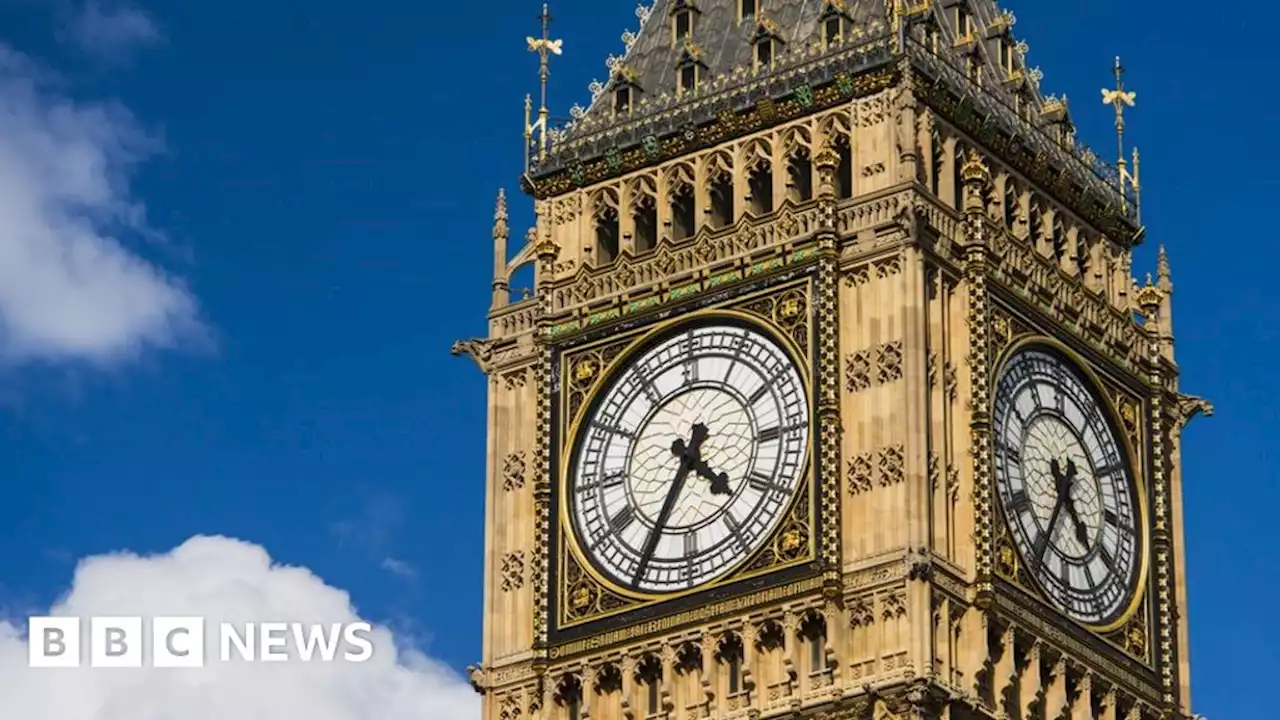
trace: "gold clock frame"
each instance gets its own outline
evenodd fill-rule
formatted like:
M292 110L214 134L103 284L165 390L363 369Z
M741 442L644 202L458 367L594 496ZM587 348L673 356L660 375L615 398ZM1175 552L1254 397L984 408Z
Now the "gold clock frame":
M1011 342L998 353L991 379L990 397L994 409L996 391L1007 364L1016 354L1030 347L1046 347L1062 355L1084 378L1099 404L1113 434L1117 435L1134 485L1135 503L1137 507L1136 530L1139 534L1139 561L1136 577L1126 608L1107 624L1094 624L1083 621L1062 610L1049 597L1039 578L1029 573L1035 591L1042 601L1059 612L1062 617L1090 632L1101 635L1113 632L1127 626L1146 602L1151 548L1148 499L1149 484L1145 475L1145 463L1138 463L1138 449L1133 447L1133 442L1109 392L1109 384L1103 381L1084 357L1064 343L1048 335L1032 331ZM1012 537L1009 521L994 482L991 488L993 500L1000 509L1001 523L1005 533ZM1015 547L1014 551L1021 558L1021 551ZM994 443L995 432L992 432L990 441Z
M819 488L814 453L819 437L816 431L816 403L814 388L816 324L813 314L813 276L805 275L799 280L776 285L713 306L692 310L633 330L620 351L610 357L607 365L594 368L595 380L569 418L560 417L558 427L556 487L558 497L555 528L558 550L556 558L555 591L557 597L554 628L564 631L755 579L811 564L818 561ZM775 341L796 367L807 402L811 433L803 455L800 487L786 505L781 520L764 541L725 572L700 586L669 593L640 592L622 587L598 570L582 550L570 516L566 494L579 439L578 435L587 410L633 357L658 338L686 325L713 323L718 319L747 325ZM623 600L623 606L570 620L565 607L575 589L568 587L566 561L571 560L596 587ZM560 356L558 401L563 413L572 377L582 355L620 342L614 335L568 349ZM798 521L802 513L805 529L803 552L765 567L752 568ZM793 327L804 322L807 347L801 347L786 325L788 320ZM766 304L772 309L768 314L751 308Z

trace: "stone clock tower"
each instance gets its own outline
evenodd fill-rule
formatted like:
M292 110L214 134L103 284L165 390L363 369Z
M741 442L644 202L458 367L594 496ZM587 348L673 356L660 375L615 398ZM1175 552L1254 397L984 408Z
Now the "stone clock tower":
M1009 14L989 0L661 0L636 12L642 22L567 127L552 128L544 105L527 123L530 153L522 187L535 199L536 226L511 248L506 199L500 194L494 230L494 278L488 337L457 343L488 376L483 660L471 673L487 720L675 720L789 717L1126 720L1190 717L1179 439L1183 424L1210 405L1179 391L1171 318L1172 283L1163 251L1154 282L1135 283L1130 254L1145 235L1138 219L1137 156L1109 167L1077 142L1066 102L1042 93ZM1103 94L1119 122L1135 97L1120 84ZM534 265L534 288L514 300L509 278L522 266ZM546 70L562 45L548 36L528 40Z

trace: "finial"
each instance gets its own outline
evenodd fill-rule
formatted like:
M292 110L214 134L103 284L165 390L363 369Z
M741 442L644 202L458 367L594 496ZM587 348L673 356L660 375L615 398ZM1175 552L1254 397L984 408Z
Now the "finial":
M1165 245L1159 245L1157 265L1157 273L1158 287L1163 291L1167 293L1172 291L1171 273Z
M967 154L966 160L961 169L961 173L962 179L965 184L978 184L984 187L990 180L990 172L984 164L980 155L972 147Z
M499 189L497 197L494 221L493 235L495 239L505 239L509 237L509 230L508 221L509 217L506 198L504 189Z
M1134 153L1134 170L1131 175L1126 166L1124 143L1125 120L1124 113L1126 107L1135 107L1136 92L1125 90L1123 79L1125 70L1118 55L1113 68L1116 85L1114 89L1102 89L1102 99L1104 104L1113 106L1115 113L1115 124L1118 153L1117 167L1120 175L1122 203L1124 209L1124 192L1126 185L1133 187L1135 194L1135 211L1136 209L1139 190L1137 167L1138 165L1136 147Z
M542 33L540 38L527 37L528 51L539 54L540 64L539 74L541 98L537 122L532 122L531 114L532 100L526 97L526 173L529 169L530 161L527 151L536 130L538 134L538 149L537 156L540 163L544 159L547 151L548 124L547 90L549 75L549 55L562 55L562 40L550 40L549 29L552 18L548 4L544 3L541 14L537 19L541 21Z

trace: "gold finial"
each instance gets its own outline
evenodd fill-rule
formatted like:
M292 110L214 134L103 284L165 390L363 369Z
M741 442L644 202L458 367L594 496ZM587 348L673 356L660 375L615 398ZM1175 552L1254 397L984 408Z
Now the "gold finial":
M547 147L547 125L548 121L547 90L549 75L549 55L562 55L562 40L550 40L549 29L552 19L548 5L544 3L541 15L537 19L541 21L542 33L541 38L527 37L528 51L539 54L540 64L539 76L541 97L537 122L532 121L532 97L526 97L525 123L526 155L526 173L529 169L530 161L528 150L536 130L538 134L538 156L539 162L545 158Z
M1126 185L1133 187L1135 198L1135 210L1139 210L1140 187L1138 177L1138 154L1135 146L1133 157L1133 173L1128 172L1125 156L1124 143L1125 120L1124 113L1126 107L1135 107L1136 92L1125 90L1123 80L1125 70L1118 55L1114 63L1115 89L1101 89L1103 104L1111 105L1115 111L1115 127L1117 135L1118 153L1117 167L1120 175L1123 208L1125 201L1123 192Z
M976 184L980 186L985 186L990 180L990 173L980 155L973 149L969 149L966 157L966 161L961 169L962 181L966 184Z

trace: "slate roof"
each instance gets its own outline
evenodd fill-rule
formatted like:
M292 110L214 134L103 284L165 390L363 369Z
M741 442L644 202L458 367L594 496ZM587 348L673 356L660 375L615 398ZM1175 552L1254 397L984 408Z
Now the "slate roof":
M1026 44L1017 42L1010 30L1016 19L991 0L754 0L759 12L739 20L739 0L656 0L636 11L642 21L639 31L625 34L626 49L621 57L609 58L609 80L593 84L590 107L575 107L567 124L552 128L548 156L532 163L531 178L544 178L650 139L684 132L729 110L738 112L765 97L781 98L800 89L898 63L903 55L973 102L986 115L998 115L1029 146L1055 157L1065 154L1112 189L1097 188L1101 193L1122 192L1113 168L1074 141L1063 147L1048 129L1049 122L1072 124L1064 102L1039 92L1040 72L1026 64ZM681 95L677 91L679 68L691 46L702 68L697 91ZM672 42L672 10L696 8L693 31L688 44ZM771 68L754 68L754 36L763 31L778 39ZM823 39L823 18L834 9L847 18L843 40L830 45ZM627 81L635 88L629 113L614 113L615 89ZM896 43L886 7L899 7L911 29ZM1016 47L1013 73L1001 65L995 37L1005 37ZM962 42L953 8L962 4L969 11L971 43ZM979 88L965 77L968 57L982 65L985 80ZM938 41L933 51L925 49L919 31L924 24L937 28ZM1026 115L1012 109L1021 104L1032 109Z
M683 46L673 43L670 27L672 10L677 6L694 7L695 21L691 41L700 50L707 77L723 77L737 69L752 66L754 57L752 40L762 22L776 27L776 33L786 48L819 40L821 36L820 18L829 0L756 0L761 11L738 22L740 0L656 0L634 43L622 62L632 74L642 96L654 96L676 89L677 65L684 50ZM837 2L837 6L844 5L855 26L866 27L877 21L884 27L884 0L853 0L848 3ZM612 99L602 94L594 104L608 108Z

